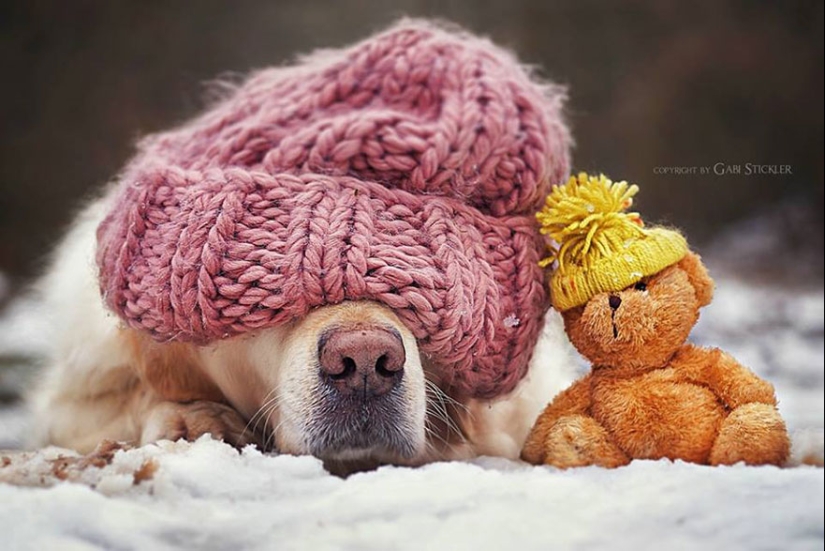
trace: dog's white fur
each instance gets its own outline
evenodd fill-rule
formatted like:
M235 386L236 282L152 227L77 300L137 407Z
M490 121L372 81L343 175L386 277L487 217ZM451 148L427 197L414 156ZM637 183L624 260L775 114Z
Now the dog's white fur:
M43 375L30 397L36 418L31 445L53 444L89 452L104 438L142 443L211 431L220 434L254 432L258 425L270 431L277 451L298 454L312 453L307 439L318 396L316 351L318 335L328 326L367 321L396 327L407 351L399 423L417 453L405 458L378 453L370 457L339 457L343 460L356 459L415 464L433 460L468 458L480 454L517 458L528 430L543 406L573 379L572 357L559 315L551 311L527 376L511 394L492 401L468 400L459 404L439 391L431 369L422 364L414 338L390 310L374 303L360 302L319 308L294 324L273 328L199 347L156 343L124 327L103 305L96 280L95 231L107 208L106 197L91 204L80 216L59 247L40 288L50 319L52 348ZM216 397L198 408L186 402L203 394ZM428 424L433 419L441 423L441 431ZM371 455L369 449L354 455Z

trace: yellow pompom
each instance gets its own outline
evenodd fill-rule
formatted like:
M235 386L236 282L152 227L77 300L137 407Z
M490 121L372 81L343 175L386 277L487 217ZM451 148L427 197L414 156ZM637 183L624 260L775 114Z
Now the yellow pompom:
M549 236L554 241L549 246L550 255L539 263L543 267L557 264L550 279L551 297L555 308L565 310L583 304L598 293L617 291L659 271L682 258L687 251L687 244L679 232L663 228L645 228L640 215L635 212L626 212L639 188L624 181L613 182L602 174L597 177L581 173L570 178L566 184L555 188L547 198L544 208L536 214L541 233Z
M545 206L536 216L541 225L540 232L551 237L558 245L551 248L551 255L540 262L543 267L558 261L558 270L563 273L570 264L589 268L598 257L613 255L627 239L641 236L643 223L639 214L635 212L623 212L632 205L632 198L638 191L638 186L629 184L625 181L613 182L602 173L597 177L582 172L571 177L566 185L556 187L547 198Z

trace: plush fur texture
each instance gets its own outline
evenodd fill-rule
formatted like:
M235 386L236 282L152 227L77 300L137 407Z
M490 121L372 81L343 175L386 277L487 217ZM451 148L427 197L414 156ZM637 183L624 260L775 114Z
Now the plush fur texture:
M559 395L539 417L523 448L522 458L534 464L544 463L563 468L588 465L616 467L635 459L677 459L712 465L739 463L781 465L788 459L790 442L777 408L773 387L720 350L700 348L685 342L701 308L712 299L713 283L698 256L690 252L680 262L620 292L596 294L586 305L563 312L566 330L575 347L593 364L592 372Z
M489 398L510 392L525 374L549 303L538 261L544 249L533 214L552 185L562 182L569 170L570 137L561 115L563 89L538 82L510 53L470 33L443 29L424 21L405 21L352 47L312 54L294 65L257 71L212 108L180 128L148 137L119 177L108 212L98 231L100 284L107 306L131 326L159 339L203 343L300 320L314 308L349 301L374 301L392 309L418 340L422 350L442 372L446 390L461 396Z

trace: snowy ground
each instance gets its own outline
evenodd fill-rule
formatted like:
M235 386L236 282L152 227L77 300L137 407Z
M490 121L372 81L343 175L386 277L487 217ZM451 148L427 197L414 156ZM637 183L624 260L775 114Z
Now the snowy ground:
M617 471L592 468L562 471L485 458L469 463L440 463L417 469L387 467L343 480L326 474L318 460L286 456L268 457L248 448L242 455L220 443L204 439L192 445L181 443L119 453L94 490L85 485L64 483L47 490L0 486L4 548L69 549L294 549L331 550L446 549L450 550L596 548L647 549L822 549L823 470L810 467L791 469L731 467L711 468L663 462L638 462ZM142 466L148 457L156 457L157 469L152 479L134 486L132 472Z
M54 449L0 464L0 472L33 485L55 484L48 488L0 485L0 546L4 549L379 549L593 549L823 549L823 468L807 466L783 469L743 467L710 468L681 463L642 461L614 471L591 468L563 471L486 457L467 463L435 464L416 469L387 467L342 479L327 474L317 460L309 457L265 456L250 448L242 452L206 438L193 444L169 443L130 450L108 450L103 457L80 459ZM794 436L795 456L823 457L823 370L825 318L822 287L794 292L744 284L734 279L720 278L715 302L704 311L693 340L722 347L775 384L783 413ZM36 311L18 306L0 320L0 399L10 402L29 370L22 359L38 351ZM25 433L26 413L14 403L0 409L0 447L14 447Z

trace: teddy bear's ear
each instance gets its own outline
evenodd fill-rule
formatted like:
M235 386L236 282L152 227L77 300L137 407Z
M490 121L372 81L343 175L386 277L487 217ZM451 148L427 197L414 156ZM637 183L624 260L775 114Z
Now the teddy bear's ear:
M714 288L714 281L710 276L699 255L693 252L689 251L679 263L678 266L687 273L689 280L694 288L700 307L708 305L712 300Z

